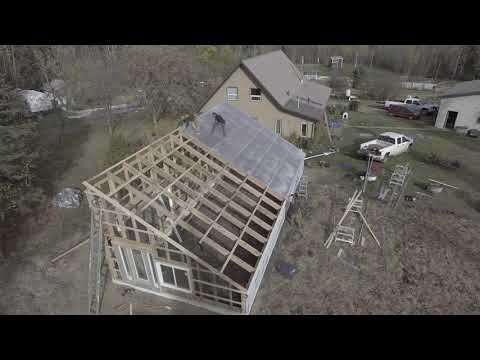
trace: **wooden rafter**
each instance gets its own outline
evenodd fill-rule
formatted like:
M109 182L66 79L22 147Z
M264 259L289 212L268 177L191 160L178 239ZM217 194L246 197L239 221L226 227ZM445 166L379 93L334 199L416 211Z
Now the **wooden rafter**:
M118 225L121 230L121 236L127 240L127 231L133 232L129 240L139 243L143 236L142 246L150 246L144 241L157 238L168 243L240 290L246 290L245 286L232 279L224 272L229 262L234 263L251 275L255 272L255 267L250 265L242 257L248 254L258 259L262 254L261 248L255 248L243 237L247 234L264 246L268 239L284 200L259 181L240 170L233 167L211 149L177 129L136 153L111 167L84 183L89 193L102 199L109 205L106 210L113 218L104 222L106 226L112 228ZM177 226L192 235L196 243L207 245L210 250L224 258L221 268L217 269L205 259L163 232L160 222L168 221L173 228ZM143 218L143 212L150 207L160 219L150 223ZM230 251L216 240L217 234L233 242ZM168 207L163 204L162 195L168 196L170 203ZM234 253L239 246L246 251L245 255Z

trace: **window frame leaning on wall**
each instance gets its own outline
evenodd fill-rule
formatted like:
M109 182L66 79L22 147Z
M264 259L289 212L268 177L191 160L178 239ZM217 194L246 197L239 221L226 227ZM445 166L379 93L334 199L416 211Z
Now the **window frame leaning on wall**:
M193 285L191 269L185 266L182 266L168 262L159 260L154 260L155 270L159 280L160 286L162 286L189 293L193 292ZM175 269L185 272L188 282L188 289L179 286L176 278ZM171 284L165 281L161 267L163 266L171 268L174 279L175 284Z

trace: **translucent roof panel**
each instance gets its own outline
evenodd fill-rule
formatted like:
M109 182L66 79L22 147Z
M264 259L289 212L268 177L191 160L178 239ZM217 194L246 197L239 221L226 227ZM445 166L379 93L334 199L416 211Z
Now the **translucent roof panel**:
M197 139L213 149L226 160L262 182L276 193L286 199L289 195L298 178L298 174L302 169L305 155L301 150L278 135L271 130L264 127L256 120L234 107L225 103L216 106L199 116L199 129L195 130L190 126L184 129L185 133ZM219 114L225 121L225 133L221 125L215 125L215 119L213 113Z

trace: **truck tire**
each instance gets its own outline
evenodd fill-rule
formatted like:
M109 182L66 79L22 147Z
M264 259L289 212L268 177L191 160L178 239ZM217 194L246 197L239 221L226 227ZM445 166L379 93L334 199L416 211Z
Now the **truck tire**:
M385 154L385 155L382 161L383 163L387 162L388 159L390 155L390 153L389 153Z

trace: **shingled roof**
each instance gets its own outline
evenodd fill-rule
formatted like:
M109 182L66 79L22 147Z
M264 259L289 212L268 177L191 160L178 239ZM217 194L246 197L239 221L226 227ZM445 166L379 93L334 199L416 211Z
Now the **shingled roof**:
M472 81L468 81L459 83L440 95L441 98L454 97L474 95L480 95L480 80L474 80Z
M315 82L304 80L302 74L297 68L281 50L271 52L247 59L243 60L241 64L242 69L257 82L281 110L312 121L322 120L325 109L331 92L330 88Z

